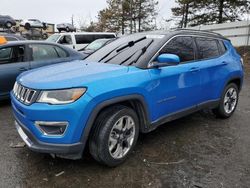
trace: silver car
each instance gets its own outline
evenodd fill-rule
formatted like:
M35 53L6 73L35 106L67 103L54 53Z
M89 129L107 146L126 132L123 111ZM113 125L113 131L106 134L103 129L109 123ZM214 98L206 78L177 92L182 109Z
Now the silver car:
M62 31L71 32L76 32L76 28L71 24L69 23L60 23L62 24L57 24L57 29L60 33Z

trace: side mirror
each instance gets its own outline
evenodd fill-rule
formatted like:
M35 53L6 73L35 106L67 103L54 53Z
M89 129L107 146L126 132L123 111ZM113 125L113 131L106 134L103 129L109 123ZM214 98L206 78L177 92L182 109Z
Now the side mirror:
M157 67L170 66L178 65L180 63L180 59L179 56L178 56L174 54L162 54L158 56L157 59L157 63L155 63L156 68Z

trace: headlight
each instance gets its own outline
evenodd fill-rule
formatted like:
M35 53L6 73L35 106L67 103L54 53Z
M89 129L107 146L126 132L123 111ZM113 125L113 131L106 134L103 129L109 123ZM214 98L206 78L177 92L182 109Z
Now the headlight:
M72 89L58 90L42 91L39 97L38 98L37 102L43 103L56 104L65 104L72 103L77 100L86 92L86 88L76 88Z

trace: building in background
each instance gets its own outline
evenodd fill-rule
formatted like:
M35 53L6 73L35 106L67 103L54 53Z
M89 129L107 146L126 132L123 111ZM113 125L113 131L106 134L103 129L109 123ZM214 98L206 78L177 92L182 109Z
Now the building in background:
M232 44L237 47L238 46L250 46L250 21L240 21L238 22L233 22L220 24L206 25L193 27L189 27L189 29L195 29L199 30L212 31L220 34L231 40Z

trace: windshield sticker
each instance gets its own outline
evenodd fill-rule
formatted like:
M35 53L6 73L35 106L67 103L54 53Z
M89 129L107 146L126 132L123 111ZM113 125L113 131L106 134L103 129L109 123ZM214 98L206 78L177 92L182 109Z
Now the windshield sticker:
M146 38L151 39L160 39L164 38L165 35L146 35Z

